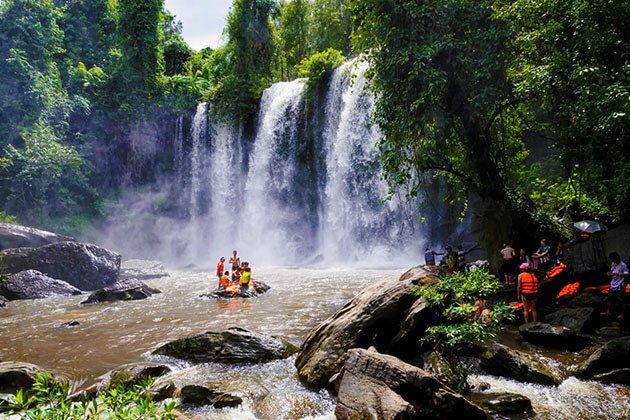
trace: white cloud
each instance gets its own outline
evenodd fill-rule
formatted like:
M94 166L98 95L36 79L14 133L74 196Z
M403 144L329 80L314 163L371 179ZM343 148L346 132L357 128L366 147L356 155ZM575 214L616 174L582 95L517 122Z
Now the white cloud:
M196 50L208 47L216 48L222 44L222 36L223 30L226 24L226 18L233 0L166 0L165 3L167 9L177 17L183 24L183 37L190 46Z

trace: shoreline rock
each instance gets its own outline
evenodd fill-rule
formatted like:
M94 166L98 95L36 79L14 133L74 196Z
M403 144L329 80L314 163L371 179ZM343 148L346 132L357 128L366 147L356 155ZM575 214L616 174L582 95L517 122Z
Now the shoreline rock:
M523 395L506 392L497 393L493 392L484 392L471 395L470 400L478 405L490 414L525 414L533 411L531 400Z
M224 288L219 288L215 289L209 293L202 294L200 297L218 298L230 299L231 298L249 298L256 297L267 292L271 287L265 283L261 281L256 280L254 283L254 288L242 289L242 288L235 294L229 291Z
M259 363L286 358L298 351L296 347L284 340L273 336L267 336L236 327L232 327L220 332L209 332L172 341L161 346L151 353L155 355L169 356L177 359L200 363L210 362L239 364L244 363Z
M59 242L75 241L74 238L39 229L24 226L15 224L4 223L0 223L0 250L12 248L31 247L37 247Z
M577 332L564 326L556 326L545 323L537 322L539 323L532 323L524 324L519 327L519 332L523 339L531 343L547 347L569 350L578 350L589 346L593 344L592 339L586 336L578 334Z
M23 389L28 394L35 382L38 376L43 374L48 375L56 379L51 373L34 364L22 362L5 361L7 362L0 362L0 394L15 394L18 390Z
M79 289L62 280L57 280L47 276L36 270L27 270L10 275L7 281L0 284L0 294L9 300L20 300L45 298L57 295L78 295L82 293Z
M0 256L7 271L13 273L28 270L36 270L46 274L52 278L62 280L83 291L95 290L113 284L118 278L121 255L95 245L75 242L59 242L35 248L18 248L6 249L0 252Z
M83 304L89 304L107 302L138 300L145 299L161 292L160 290L152 288L137 280L130 279L126 280L120 280L110 286L98 290L90 294L86 300L80 303Z

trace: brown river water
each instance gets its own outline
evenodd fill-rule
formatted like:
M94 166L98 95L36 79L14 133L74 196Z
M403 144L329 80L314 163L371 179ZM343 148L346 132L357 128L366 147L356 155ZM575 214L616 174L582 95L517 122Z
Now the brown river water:
M220 384L222 388L245 397L243 405L235 409L210 409L190 411L197 418L222 419L272 419L333 418L335 399L326 391L314 392L303 387L297 379L293 358L259 365L232 366L216 364L195 365L150 356L149 352L164 342L206 331L238 326L266 334L281 336L298 346L312 327L333 313L367 285L378 280L398 278L404 270L328 270L275 268L256 269L255 277L271 285L272 289L265 295L249 300L216 300L198 297L215 286L216 278L206 272L173 272L171 277L146 282L164 292L145 300L91 305L79 305L86 296L60 297L37 300L12 302L0 311L0 359L31 362L89 385L99 376L119 365L147 360L165 362L182 371L181 376L201 382ZM630 407L630 391L625 388L580 381L567 375L571 368L580 359L578 355L540 353L540 357L554 370L567 378L558 388L518 383L514 381L482 375L473 377L473 381L490 382L493 391L512 391L531 398L537 414L532 418L551 419L624 419ZM80 321L80 325L68 329L59 325L72 320Z

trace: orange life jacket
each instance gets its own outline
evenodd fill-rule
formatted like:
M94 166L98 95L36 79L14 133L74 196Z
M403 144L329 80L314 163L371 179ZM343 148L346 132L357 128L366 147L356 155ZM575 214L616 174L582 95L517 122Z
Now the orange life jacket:
M560 263L554 267L550 270L549 270L544 279L545 280L549 280L557 276L563 272L566 268L566 266L564 263Z
M226 287L228 287L232 285L232 283L227 275L222 275L220 278L220 286L228 288Z
M531 294L538 293L538 281L536 277L533 273L524 272L520 274L521 286L521 293Z
M516 302L512 303L512 309L515 311L522 311L524 308L524 304L521 302Z
M559 299L566 296L572 296L570 297L577 295L580 286L580 282L576 282L567 285L563 287L563 288L558 294L555 298Z
M217 265L217 274L222 275L223 275L224 271L224 262L220 261L219 262Z

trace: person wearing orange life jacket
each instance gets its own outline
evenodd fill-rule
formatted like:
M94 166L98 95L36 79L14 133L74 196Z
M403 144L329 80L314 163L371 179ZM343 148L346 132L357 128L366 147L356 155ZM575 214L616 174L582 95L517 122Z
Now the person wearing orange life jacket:
M222 278L221 277L224 272L225 261L225 257L221 257L216 267L216 275L218 278Z
M517 290L517 299L522 301L524 308L524 315L525 323L529 323L529 314L531 313L534 322L537 322L537 318L536 303L538 295L538 280L527 262L520 265L521 273L518 277Z
M232 285L232 283L230 280L228 271L225 271L223 275L220 277L219 282L219 287L227 288L228 287Z

